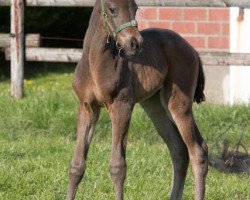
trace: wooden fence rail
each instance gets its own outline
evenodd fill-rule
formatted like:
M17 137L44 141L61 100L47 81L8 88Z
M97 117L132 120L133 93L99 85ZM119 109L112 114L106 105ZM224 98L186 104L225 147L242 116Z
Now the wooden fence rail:
M41 38L40 34L27 34L25 38L26 39L25 43L26 47L38 47L40 46ZM5 47L3 48L9 47L11 42L10 41L11 39L9 34L0 34L0 47Z
M42 48L28 47L30 48L26 48L26 59L27 61L46 62L59 62L76 63L80 60L82 53L82 49L59 48ZM203 65L218 66L228 66L232 65L239 66L249 66L250 64L250 54L245 53L236 53L214 52L199 52ZM5 51L6 60L10 60L11 58L10 48L7 48Z
M250 1L248 0L136 0L139 6L163 6L184 7L240 7L244 8L246 7L250 7ZM26 5L29 6L43 6L74 7L90 7L94 5L95 0L26 0ZM10 0L1 0L0 2L0 6L10 6Z

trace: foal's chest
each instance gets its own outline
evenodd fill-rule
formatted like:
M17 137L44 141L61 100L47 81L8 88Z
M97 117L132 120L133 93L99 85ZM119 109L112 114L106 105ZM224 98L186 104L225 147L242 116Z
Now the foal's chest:
M145 62L137 61L133 59L129 60L122 58L117 58L119 59L106 60L93 67L92 74L94 85L94 90L95 96L98 102L103 105L112 103L114 99L118 99L123 101L140 102L149 97L162 87L164 81L167 73L166 63L157 63L153 64L150 62Z
M126 60L122 58L117 58L119 59L108 60L104 62L99 63L98 65L94 66L95 70L93 72L92 70L92 75L94 82L94 91L96 98L99 103L103 105L108 104L110 104L116 99L127 101L133 101L132 77L132 73L131 69Z

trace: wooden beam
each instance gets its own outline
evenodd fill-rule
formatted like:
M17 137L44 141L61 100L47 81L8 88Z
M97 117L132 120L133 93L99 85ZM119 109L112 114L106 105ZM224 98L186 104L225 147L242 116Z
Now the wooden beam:
M35 48L29 47L31 48L26 48L26 60L28 61L32 61L55 62L64 62L75 63L79 61L81 57L82 53L82 49L78 49L60 48ZM10 49L8 48L6 48L5 53L6 60L10 60Z
M91 7L93 6L95 1L93 0L26 0L26 5L29 6L47 6L64 7ZM10 4L10 0L1 0L0 2L0 6L9 6Z
M14 98L22 98L23 96L23 86L24 64L24 0L11 0L11 93Z
M223 66L228 66L232 65L239 66L250 66L250 54L248 53L233 53L215 52L199 52L201 59L204 65L210 65L214 66L218 65Z
M184 7L242 7L242 8L246 7L250 7L250 1L248 0L136 0L139 6L163 6ZM26 4L29 6L56 6L61 7L59 6L74 7L92 7L94 4L95 0L43 0L26 0ZM9 6L10 4L10 0L1 0L0 2L0 6Z
M26 60L29 61L34 61L55 62L68 62L75 63L79 61L81 57L82 53L82 49L77 49L55 48L27 48L26 51ZM234 65L239 66L250 66L250 54L238 53L234 53L212 52L199 52L200 56L204 65L208 65L217 66L215 65L226 66ZM6 49L5 53L6 57L6 61L10 59L10 50Z
M28 47L39 47L40 45L41 40L40 37L41 37L40 34L27 34L25 37L25 45ZM11 39L9 34L0 34L0 47L4 47L5 48L10 46L10 41Z

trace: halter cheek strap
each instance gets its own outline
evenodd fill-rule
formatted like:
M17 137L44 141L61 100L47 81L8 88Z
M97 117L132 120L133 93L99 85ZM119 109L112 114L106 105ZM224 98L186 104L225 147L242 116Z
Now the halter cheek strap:
M118 33L125 29L129 27L138 27L138 22L135 20L133 20L129 22L127 22L115 28L115 30L112 30L112 28L109 20L108 15L106 11L105 4L104 0L100 0L101 2L101 4L103 16L106 26L108 26L112 32L113 37L116 38Z

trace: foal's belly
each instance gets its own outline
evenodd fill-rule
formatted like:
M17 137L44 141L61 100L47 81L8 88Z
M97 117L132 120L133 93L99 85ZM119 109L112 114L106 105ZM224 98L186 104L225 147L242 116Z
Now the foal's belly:
M134 64L133 68L135 73L134 76L135 74L133 81L133 87L135 100L136 102L140 102L150 97L151 96L162 87L164 81L167 73L167 66L165 65L154 66L138 64Z

